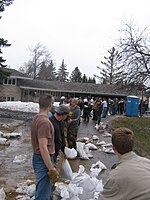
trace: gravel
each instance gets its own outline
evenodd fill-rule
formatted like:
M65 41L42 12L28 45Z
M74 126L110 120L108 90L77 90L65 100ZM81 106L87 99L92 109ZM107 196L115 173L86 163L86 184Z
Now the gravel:
M9 110L0 108L0 118L9 118L17 120L21 120L25 121L32 120L32 119L35 114L35 113L28 112L16 111Z

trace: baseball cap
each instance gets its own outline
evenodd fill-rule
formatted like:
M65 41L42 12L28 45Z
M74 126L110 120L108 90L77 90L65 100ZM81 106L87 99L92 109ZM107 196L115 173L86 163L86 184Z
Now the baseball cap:
M69 106L68 106L64 104L60 104L62 105L58 105L60 106L55 108L55 112L59 114L68 114L70 110Z

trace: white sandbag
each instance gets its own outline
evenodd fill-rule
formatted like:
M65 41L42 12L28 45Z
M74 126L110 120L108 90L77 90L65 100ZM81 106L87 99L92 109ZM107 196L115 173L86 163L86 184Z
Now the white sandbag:
M107 144L103 144L102 146L107 148L112 147L112 143L105 143Z
M65 147L64 151L67 158L71 159L75 159L77 156L77 151L73 148L69 149L71 148Z
M72 183L77 185L78 186L82 186L82 181L83 181L89 178L90 176L86 173L82 174L76 173L75 172L73 178Z
M97 149L96 145L92 144L93 143L89 143L84 146L88 146L90 150L97 150Z
M2 187L0 190L0 200L5 200L6 195L4 189Z
M111 137L113 135L107 132L103 132L105 133L101 135L104 137Z
M13 163L20 164L25 162L27 158L27 155L19 155L15 156L15 157L13 161Z
M18 195L16 198L16 200L31 200L31 198L27 195Z
M80 199L77 197L83 193L83 188L82 187L78 187L76 184L70 183L67 188L69 193L70 198L69 199L76 200Z
M4 134L1 130L0 133L0 135L3 135Z
M90 171L91 171L90 176L91 177L97 177L102 170L107 169L107 168L101 161L97 161L99 162L96 162L96 164L92 164Z
M22 135L22 133L21 132L17 133L19 132L13 132L11 133L7 133L3 134L3 137L10 138L21 137Z
M98 129L100 128L98 124L96 124L95 127L96 130L100 130Z
M89 158L93 158L93 156L91 152L91 150L89 150L89 147L85 145L84 150L86 154L88 157Z
M73 196L73 197L69 199L71 200L79 200L81 199L77 196Z
M64 200L69 198L69 193L66 187L65 187L61 189L60 196L63 198L61 199L65 199Z
M77 187L76 184L73 184L71 183L67 185L67 184L59 182L58 181L55 185L56 188L55 189L53 193L54 194L55 194L53 198L55 199L53 200L61 200L59 199L64 200L81 200L78 197L78 195L83 193L83 191L82 187Z
M92 199L90 200L99 199L96 197L98 197L100 193L103 189L102 180L99 180L95 177L90 177L85 171L85 167L82 165L80 165L79 168L78 173L73 173L74 177L73 178L70 182L69 185L62 183L57 182L55 185L56 187L54 192L57 190L58 197L61 193L61 199L64 200L69 200ZM69 199L68 196L68 192L69 194ZM55 200L59 200L58 198ZM64 188L65 186L65 190Z
M82 187L83 189L83 194L81 194L80 193L79 198L81 197L81 199L86 199L93 198L95 193L95 192L99 192L100 193L103 189L102 180L98 180L98 179L94 177L95 178L91 178L89 175L85 174L84 175L80 176L82 175L76 177L76 178L71 181L76 184L78 187Z
M99 140L99 137L97 135L93 135L92 138L94 140Z
M26 188L26 194L31 197L35 195L36 185L34 184L31 185Z
M97 169L99 168L95 169L92 168L91 170L90 177L92 178L93 177L97 177L102 170L101 168Z
M104 141L99 141L95 144L97 145L101 145L101 146L106 144L106 142Z
M107 168L101 161L97 161L94 165L93 163L90 170L93 171L91 170L96 168L99 169L99 168L103 170L103 169L107 169Z
M89 158L85 151L84 152L84 147L85 143L80 142L76 142L77 147L77 151L80 158L85 160L89 160Z
M53 200L61 200L59 199L64 200L69 199L69 193L67 187L69 186L62 182L56 182L55 185L55 190L53 192Z
M104 147L103 145L102 151L106 153L115 154L114 149L113 151L112 147Z
M0 138L0 144L5 145L7 140L6 138Z
M77 138L77 143L79 141L80 142L84 142L84 143L89 141L89 137L83 137L81 138Z
M61 170L60 169L60 174L61 178L63 178L67 179L72 180L73 176L73 173L70 165L67 159L64 159L62 163Z

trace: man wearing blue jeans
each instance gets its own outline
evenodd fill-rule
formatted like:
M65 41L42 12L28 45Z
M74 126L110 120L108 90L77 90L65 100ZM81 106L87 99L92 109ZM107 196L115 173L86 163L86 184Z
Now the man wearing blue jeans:
M33 168L35 173L36 179L36 183L35 200L50 200L52 183L53 185L58 179L58 173L56 169L54 168L53 163L53 156L55 152L54 137L54 130L53 126L49 120L48 117L48 112L50 109L52 105L52 96L48 95L44 95L39 98L39 114L35 115L32 121L31 134L31 139L33 150L33 161L32 159L33 164Z

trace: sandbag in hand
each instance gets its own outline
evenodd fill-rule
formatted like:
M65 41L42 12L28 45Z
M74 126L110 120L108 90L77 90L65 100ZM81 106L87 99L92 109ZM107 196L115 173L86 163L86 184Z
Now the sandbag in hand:
M53 170L49 170L48 174L50 178L51 183L54 184L58 181L59 177L59 175L58 171L54 168Z
M63 160L67 158L66 157L65 154L61 151L60 151L57 157L56 163L55 164L55 168L56 168L59 173L62 165Z

